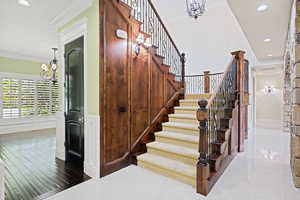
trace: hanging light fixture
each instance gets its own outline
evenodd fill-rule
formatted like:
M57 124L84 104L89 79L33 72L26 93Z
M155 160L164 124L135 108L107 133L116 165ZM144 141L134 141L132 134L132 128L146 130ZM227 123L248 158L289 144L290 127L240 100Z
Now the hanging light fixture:
M205 8L206 4L206 0L186 0L187 7L187 11L189 15L190 16L196 19L200 16L202 16L204 13L206 9Z
M56 51L59 49L55 48L52 48L53 52L53 54L54 58L50 61L48 65L46 64L42 64L41 67L42 70L40 74L43 79L45 80L49 80L53 82L54 83L58 82L57 81L56 75L58 68L57 64L58 62L56 58Z

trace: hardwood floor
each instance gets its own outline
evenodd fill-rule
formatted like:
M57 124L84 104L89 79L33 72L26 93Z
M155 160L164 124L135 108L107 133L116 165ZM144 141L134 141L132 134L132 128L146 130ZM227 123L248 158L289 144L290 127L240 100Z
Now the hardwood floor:
M80 168L72 166L71 164L66 164L65 162L55 158L55 129L48 129L48 130L28 132L4 135L0 135L0 157L4 162L6 166L5 176L6 200L31 200L44 199L52 195L89 179L89 177L84 174Z

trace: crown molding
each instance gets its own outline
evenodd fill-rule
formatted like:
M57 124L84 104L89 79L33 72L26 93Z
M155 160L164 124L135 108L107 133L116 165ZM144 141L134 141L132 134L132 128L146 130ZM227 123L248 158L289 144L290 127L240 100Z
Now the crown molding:
M63 26L77 16L87 9L92 6L93 0L74 0L74 2L72 2L68 8L67 8L62 12L56 16L50 21L50 25L54 26L57 29L61 28Z
M267 68L272 65L283 65L284 63L284 59L282 58L277 58L279 59L274 59L259 61L256 63L255 63L251 65L255 68Z
M32 56L22 54L14 52L4 51L5 50L0 50L0 57L2 57L14 59L29 61L36 62L44 63L48 63L49 59L47 58Z

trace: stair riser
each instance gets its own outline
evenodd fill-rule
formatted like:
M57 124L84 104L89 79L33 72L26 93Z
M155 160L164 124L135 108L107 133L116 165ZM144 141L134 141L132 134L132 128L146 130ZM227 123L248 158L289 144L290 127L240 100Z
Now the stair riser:
M198 103L197 102L180 102L180 106L194 106L192 107L196 106L194 107L198 106Z
M146 169L164 176L174 179L183 183L191 185L194 187L196 186L196 177L192 177L178 173L177 171L174 171L167 169L161 167L148 162L143 162L145 161L138 160L138 166L139 166Z
M174 118L170 117L169 120L171 122L185 123L192 124L198 124L199 122L197 120L193 119L179 118Z
M194 130L184 129L176 127L171 127L163 126L163 131L173 132L185 134L190 135L197 135L195 136L199 135L199 130Z
M186 155L177 154L160 149L152 148L153 147L148 147L148 153L151 153L160 156L170 159L182 162L189 165L196 166L198 159L196 158L190 157L184 156Z
M171 138L164 137L160 136L156 136L156 141L169 144L173 144L175 145L187 147L193 149L198 150L198 143L196 143L180 140L175 139Z
M195 110L181 110L175 109L175 114L191 114L195 115L197 111Z

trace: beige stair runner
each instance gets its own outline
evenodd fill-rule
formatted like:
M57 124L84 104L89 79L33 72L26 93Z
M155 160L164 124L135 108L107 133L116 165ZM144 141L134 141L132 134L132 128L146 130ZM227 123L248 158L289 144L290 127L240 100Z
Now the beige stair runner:
M211 96L208 94L193 94L189 95L186 95L184 100L180 100L180 106L174 108L175 112L174 114L169 114L169 122L163 123L161 131L155 133L155 142L149 143L147 145L147 153L141 155L137 157L138 162L138 166L145 168L154 172L194 186L196 185L196 166L199 155L198 151L199 135L198 122L196 118L196 112L198 108L198 100L203 98L207 99Z

